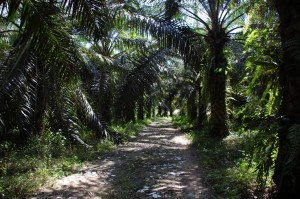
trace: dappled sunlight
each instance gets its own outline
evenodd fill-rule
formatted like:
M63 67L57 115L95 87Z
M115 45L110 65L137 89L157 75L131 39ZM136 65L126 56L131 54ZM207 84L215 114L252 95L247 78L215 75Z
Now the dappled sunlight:
M80 170L80 172L63 178L58 180L50 187L42 188L41 192L36 196L31 199L40 198L68 198L72 197L77 198L95 198L93 199L101 198L100 193L109 189L109 182L111 181L112 173L113 169L115 165L115 162L105 159L99 164L95 165L93 164L84 168Z
M100 157L84 168L78 173L58 180L54 185L41 190L40 194L37 195L33 198L66 198L70 197L85 198L120 198L124 199L139 198L209 198L210 193L207 188L203 187L201 180L201 172L198 166L200 158L196 151L189 147L190 142L182 132L172 127L170 121L160 122L153 123L147 127L135 138L130 142L120 146L119 148Z
M175 137L171 139L171 143L172 142L183 145L187 145L191 144L191 141L186 138L185 135L178 135L180 136L175 136Z

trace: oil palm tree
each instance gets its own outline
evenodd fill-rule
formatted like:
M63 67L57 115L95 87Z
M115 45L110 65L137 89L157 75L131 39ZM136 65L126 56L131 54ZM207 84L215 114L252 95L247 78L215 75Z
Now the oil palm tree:
M135 121L135 106L136 102L144 103L140 101L144 99L145 94L150 95L153 91L154 86L160 84L160 77L159 77L161 69L166 61L167 50L163 48L161 49L154 49L149 51L140 52L138 56L135 56L128 61L131 66L131 68L125 76L123 81L120 85L118 89L118 96L116 102L117 108L117 112L122 114L126 122ZM142 113L140 113L141 118Z
M147 14L141 19L135 20L139 29L148 33L155 37L160 44L167 47L184 56L186 60L193 60L205 53L203 49L203 41L206 41L210 52L210 59L208 79L208 91L210 99L211 114L210 121L210 133L212 137L222 138L228 135L228 129L226 123L226 107L225 98L226 76L227 61L225 57L224 50L227 43L235 38L230 38L242 26L237 26L236 23L242 15L239 8L233 9L235 5L235 1L225 0L209 0L187 1L176 1L168 0L163 3L159 1L154 1L158 5L162 6L163 14ZM198 23L194 28L185 20L184 16L189 18Z
M210 57L210 61L208 77L208 91L210 99L210 107L211 111L210 116L210 127L209 129L211 136L218 138L225 138L228 134L228 128L226 124L226 104L225 97L227 61L225 57L224 50L227 43L232 39L231 36L237 30L241 28L235 24L239 18L243 16L237 9L232 9L235 1L227 0L198 0L194 6L194 8L201 8L195 12L192 11L183 4L181 6L185 14L200 24L200 26L196 27L208 45Z
M2 135L6 133L16 126L18 126L22 136L27 137L30 132L43 133L43 122L45 118L48 118L50 125L53 130L62 131L66 137L70 137L73 140L83 143L79 135L79 116L91 127L95 129L96 135L99 138L107 137L108 134L91 105L88 101L82 86L79 73L80 69L87 66L82 57L74 38L79 34L97 41L107 32L105 28L106 19L116 16L115 11L122 7L117 4L110 5L103 1L62 1L58 2L48 1L39 1L32 0L28 1L0 1L1 16L11 23L16 25L15 30L19 33L12 49L9 55L1 64L0 81L0 101L1 105L0 116L0 123Z

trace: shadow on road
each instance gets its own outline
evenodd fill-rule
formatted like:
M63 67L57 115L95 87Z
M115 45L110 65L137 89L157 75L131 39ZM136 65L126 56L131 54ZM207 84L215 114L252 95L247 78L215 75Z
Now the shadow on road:
M189 142L182 132L172 127L169 119L161 122L153 122L140 132L138 136L129 143L121 146L116 150L100 157L78 173L66 177L59 180L52 185L41 190L37 195L31 198L89 198L126 199L139 198L143 199L150 198L180 198L184 199L211 198L209 190L202 185L202 171L198 166L201 160L199 153L189 146Z

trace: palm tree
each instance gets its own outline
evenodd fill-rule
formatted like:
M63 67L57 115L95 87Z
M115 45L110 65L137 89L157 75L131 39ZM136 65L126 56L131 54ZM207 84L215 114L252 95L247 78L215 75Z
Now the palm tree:
M149 96L153 91L153 87L160 84L159 74L162 67L164 66L161 64L166 62L166 58L167 50L163 48L159 49L154 48L153 50L149 51L142 52L139 56L135 57L130 60L128 60L133 67L133 68L129 70L121 84L118 89L118 96L116 102L117 112L125 117L125 122L135 121L135 115L134 113L136 101L137 103L138 101L140 106L144 103L144 96L146 92ZM144 113L139 113L140 119ZM141 109L142 107L138 107ZM142 112L142 110L139 111Z
M167 0L163 5L164 11L164 15L155 14L154 16L147 14L141 19L135 20L138 27L146 32L150 32L158 41L162 45L174 50L184 56L187 61L195 60L205 52L203 49L203 40L207 42L210 53L210 62L208 78L208 91L210 99L211 114L210 121L210 133L212 137L222 138L228 135L228 129L226 123L226 107L225 98L226 76L227 61L224 54L224 48L229 41L234 39L229 37L235 34L241 27L234 24L244 15L240 13L238 8L234 9L235 1L219 0L178 1ZM180 19L186 19L182 16L187 16L199 24L192 28L189 23L185 22ZM198 15L204 11L209 20L204 19L204 15ZM197 12L190 11L191 4L193 9ZM200 109L203 111L203 105ZM157 4L162 5L158 1ZM203 9L198 10L199 7Z
M97 41L106 34L105 23L109 21L108 19L116 16L114 11L122 7L115 4L111 6L101 1L88 2L86 1L63 1L57 2L49 1L39 1L32 0L28 1L1 1L0 4L2 17L6 19L8 23L16 24L16 29L19 34L9 55L1 65L0 74L0 120L1 132L5 134L17 125L21 133L21 137L27 137L30 132L38 133L42 133L44 128L43 120L47 117L52 130L61 131L65 136L82 143L79 133L79 117L95 130L95 133L98 138L108 137L108 134L88 100L82 87L79 72L81 68L87 66L82 57L79 48L74 39L76 35L80 34ZM77 28L72 28L72 24Z
M201 7L202 9L198 12L204 12L208 19L207 21L200 15L189 10L182 5L182 7L186 14L200 24L200 31L205 40L208 45L210 53L210 63L208 75L208 91L210 99L210 107L211 111L210 118L210 135L217 138L225 138L228 134L228 128L226 124L226 104L225 100L226 76L227 61L224 52L225 45L230 41L230 37L234 32L234 31L242 27L233 24L244 14L237 13L237 9L233 10L231 8L235 1L225 0L199 0L195 6L196 8Z

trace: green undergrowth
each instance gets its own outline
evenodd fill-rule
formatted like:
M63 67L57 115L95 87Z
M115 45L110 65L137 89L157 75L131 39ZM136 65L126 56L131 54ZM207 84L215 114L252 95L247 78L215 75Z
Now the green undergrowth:
M191 131L188 135L191 140L192 140L193 146L203 153L203 157L200 163L201 167L204 168L206 175L206 182L215 194L216 198L253 198L254 194L253 191L257 185L256 180L256 175L254 167L249 166L247 158L245 154L243 143L241 139L235 135L231 135L222 141L218 141L209 137L206 132L196 131Z
M79 145L70 144L59 132L46 131L41 136L31 136L22 147L17 147L16 144L7 141L0 143L0 198L25 198L35 192L39 187L56 179L76 172L85 164L107 152L114 150L117 146L110 140L95 141L94 137L87 131L81 132L82 136L86 142L93 145L93 147L89 148ZM150 123L150 120L144 120L122 126L113 126L112 128L121 134L124 139L123 141L128 141L130 137L136 135L145 125Z
M173 117L172 120L172 124L177 128L183 129L184 130L189 129L193 127L193 125L187 117L183 116L176 116L178 117Z
M141 120L135 123L131 122L126 124L125 126L119 125L114 125L113 124L112 129L117 132L122 136L122 140L125 142L126 142L133 138L147 125L151 123L151 120L149 119L143 119L145 120Z
M249 149L251 144L247 138L242 136L239 134L232 133L226 138L221 141L211 138L208 134L206 129L194 130L189 125L184 123L189 121L181 118L174 118L173 123L189 133L187 133L188 138L192 140L192 145L200 151L203 156L199 165L204 169L205 179L205 184L213 191L215 198L228 198L232 199L241 198L263 198L265 193L265 188L273 186L270 179L270 175L265 178L263 183L261 182L261 178L259 174L258 163L251 157Z

